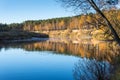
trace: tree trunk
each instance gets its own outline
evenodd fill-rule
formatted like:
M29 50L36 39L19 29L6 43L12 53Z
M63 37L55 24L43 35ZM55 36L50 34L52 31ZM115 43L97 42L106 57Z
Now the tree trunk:
M110 22L102 12L98 7L93 0L88 0L88 1L91 5L96 11L96 13L97 11L104 20L111 31L114 37L114 38L118 43L120 46L120 39L117 33Z

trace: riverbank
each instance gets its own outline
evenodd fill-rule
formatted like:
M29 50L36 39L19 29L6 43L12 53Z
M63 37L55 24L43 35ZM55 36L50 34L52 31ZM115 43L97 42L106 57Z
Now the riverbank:
M101 41L114 41L113 37L112 36L108 34L109 35L105 34L105 32L101 30L98 30L94 29L96 30L92 29L87 29L89 30L85 29L81 29L77 30L78 29L74 30L71 30L67 29L65 30L60 30L46 31L42 31L38 32L40 31L34 31L37 33L41 33L49 35L50 38L64 38L73 39L71 40L76 39L91 39Z
M35 33L41 33L49 35L50 38L64 38L67 39L65 38L69 39L73 39L71 40L76 39L90 39L92 37L91 34L91 30L71 30L68 29L64 30L59 30L49 31L45 31L39 32L39 31Z
M26 41L30 41L41 40L44 38L48 38L50 37L46 34L42 33L37 33L25 31L21 31L16 30L12 31L8 31L0 32L0 42L21 42L22 40L22 42Z

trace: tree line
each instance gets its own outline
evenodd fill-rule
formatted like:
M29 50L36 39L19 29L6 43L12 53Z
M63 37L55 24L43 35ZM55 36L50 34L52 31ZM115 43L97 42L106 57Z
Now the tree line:
M85 15L83 14L71 17L56 18L43 20L32 20L26 21L22 23L18 24L19 23L8 24L10 25L6 24L0 24L0 31L18 30L33 31L47 31L62 30L67 30L65 29L72 30L78 30L83 29L81 30L87 29L85 30L91 29L95 29L97 30L102 29L105 33L110 34L110 33L105 22L102 17L100 17L98 13L90 13ZM103 12L112 24L114 28L119 35L120 36L120 10L117 10L113 9L111 10L103 10Z

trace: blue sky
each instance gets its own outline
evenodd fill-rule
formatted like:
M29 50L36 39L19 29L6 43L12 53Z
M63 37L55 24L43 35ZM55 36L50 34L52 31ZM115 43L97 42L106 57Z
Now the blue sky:
M74 13L69 11L67 11L58 3L54 0L0 0L0 23L17 23L15 22L19 23L22 22L26 20L36 20L45 19L59 17L70 16L74 15Z

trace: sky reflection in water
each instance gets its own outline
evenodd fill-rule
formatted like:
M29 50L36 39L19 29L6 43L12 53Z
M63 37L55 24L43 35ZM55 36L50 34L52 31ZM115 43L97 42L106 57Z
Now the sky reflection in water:
M0 53L0 65L1 63L0 70L0 80L72 80L73 78L72 74L73 76L72 70L74 66L74 64L79 58L71 56L59 55L53 54L53 52L46 51L42 51L38 52L38 51L31 52L25 51L21 49L11 49L13 48L6 50L2 49Z
M120 53L119 52L119 49L116 47L112 48L112 49L108 47L109 43L103 43L99 45L98 44L94 45L94 44L73 43L55 42L51 42L47 41L47 42L25 43L19 44L8 44L10 45L1 44L0 57L0 80L78 80L76 79L83 80L90 80L90 76L91 78L91 80L96 80L98 76L94 75L100 71L99 74L101 76L109 79L110 74L111 70L111 67L109 63L115 56L110 57L113 53L107 51L113 50L112 51L114 50L114 54ZM84 76L86 77L81 77Z

